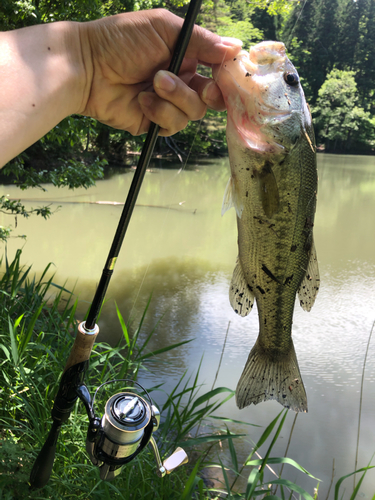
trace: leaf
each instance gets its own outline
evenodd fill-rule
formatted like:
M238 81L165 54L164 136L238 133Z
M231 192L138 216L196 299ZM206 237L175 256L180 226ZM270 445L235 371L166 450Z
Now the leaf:
M233 442L232 436L229 430L227 430L228 437L228 441L229 449L233 466L234 470L236 473L237 476L239 474L239 470L237 456L235 448Z
M127 328L123 318L119 309L116 302L115 303L116 310L117 312L118 318L120 322L125 340L128 347L130 348L130 341Z
M39 307L34 313L28 325L28 327L26 333L20 342L19 351L20 357L23 354L32 336L34 328L36 321L39 317L42 310L45 304L42 302Z
M201 445L205 443L214 442L218 442L226 440L229 438L238 438L246 436L246 434L230 434L232 435L221 434L215 435L211 434L207 436L202 436L197 438L189 439L180 443L179 444L179 445L184 446L190 446Z
M197 399L194 403L192 407L192 409L193 409L209 400L210 399L218 394L227 392L232 394L230 395L234 396L236 392L231 389L224 387L219 387L208 392Z
M5 354L7 359L10 360L11 357L10 352L5 345L1 344L0 343L0 347L4 352Z
M267 427L258 441L250 454L245 462L245 465L251 458L260 446L262 446L269 436L276 424L280 416L283 412L285 410L282 410L276 417Z
M213 414L210 418L223 421L223 422L227 422L234 423L242 425L247 425L257 427L262 427L262 426L255 424L250 423L248 422L240 421L235 419L231 419L227 417L217 416L213 416Z
M339 498L339 490L342 483L345 479L351 476L360 472L364 472L363 478L365 474L366 474L368 470L374 468L375 466L369 466L362 468L355 471L351 473L341 477L337 482L335 486L335 500L338 500Z
M266 462L268 464L280 464L284 463L292 465L294 467L302 472L306 474L310 477L316 480L321 481L321 480L315 477L311 474L305 469L292 459L291 459L287 457L269 457ZM253 460L246 462L246 465L251 466L262 466L265 459L256 459L258 460Z
M289 410L285 409L284 412L283 418L282 418L277 430L269 446L265 456L263 460L263 463L260 469L260 473L262 473L267 463L268 459L273 447L276 442L278 438L286 418L288 411Z
M312 496L301 487L290 481L286 479L279 479L275 480L266 482L269 484L276 484L285 486L290 489L294 491L295 491L301 495L307 500L314 500Z
M201 462L201 458L200 458L195 465L186 483L180 500L185 500L191 498L191 495L196 485L200 479L200 478L197 477L197 473Z
M144 360L158 355L176 348L180 346L188 343L192 341L193 340L188 340L186 341L182 341L182 342L171 345L157 350L144 355L140 357L137 357L137 362L140 362Z
M8 317L9 332L11 341L11 349L13 361L14 365L18 366L19 356L18 351L16 338L12 323L10 317Z

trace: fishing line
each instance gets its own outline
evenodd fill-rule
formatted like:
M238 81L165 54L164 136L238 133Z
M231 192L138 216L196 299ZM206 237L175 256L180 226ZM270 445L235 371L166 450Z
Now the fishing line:
M200 131L204 117L203 117L198 121L198 125L192 141L187 155L183 165L171 179L164 184L163 190L167 187L174 183L179 175L185 170L191 154L196 138ZM140 284L134 301L130 312L128 317L130 322L130 319L136 306L140 293L148 273L152 261L149 261L144 274L142 280ZM160 234L164 229L170 212L171 206L168 206L165 215L164 219L160 226ZM223 57L218 74L218 76L224 63L227 51L226 51ZM163 239L158 237L157 242L161 243L159 242Z
M300 12L292 29L289 35L289 36L288 42L285 43L289 44L291 42L291 38L295 28L301 16L305 6L307 2L307 0L305 0Z

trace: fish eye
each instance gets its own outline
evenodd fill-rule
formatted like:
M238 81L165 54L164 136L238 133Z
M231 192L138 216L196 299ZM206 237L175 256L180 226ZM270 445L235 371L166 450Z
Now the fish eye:
M285 74L284 72L284 79L287 84L291 86L295 86L298 85L299 81L299 78L297 74L295 73L290 72L286 72Z

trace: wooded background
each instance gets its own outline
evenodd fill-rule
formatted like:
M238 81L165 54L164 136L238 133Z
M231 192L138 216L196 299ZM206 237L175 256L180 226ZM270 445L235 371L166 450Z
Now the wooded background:
M197 23L221 35L233 36L243 40L245 49L261 40L281 40L286 44L289 57L296 67L313 114L318 147L329 152L372 154L375 146L375 108L374 104L375 76L375 0L203 0L202 12L198 18ZM4 170L23 187L49 182L70 187L89 186L104 173L105 165L120 166L136 164L134 153L140 152L144 137L132 137L129 133L112 129L90 118L72 115L64 120L43 138L10 163ZM35 24L64 20L86 21L123 12L163 7L181 16L185 15L188 2L184 0L159 1L155 0L2 0L0 7L0 30L11 30ZM158 139L156 153L179 161L188 155L211 156L226 153L225 127L226 114L209 111L201 123L193 122L183 131L171 138ZM207 68L200 68L207 73Z

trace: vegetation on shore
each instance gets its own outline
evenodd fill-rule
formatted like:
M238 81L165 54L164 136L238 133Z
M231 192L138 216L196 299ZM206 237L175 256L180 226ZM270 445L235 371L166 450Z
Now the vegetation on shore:
M280 0L204 0L197 23L221 35L242 38L245 48L264 39L282 40L286 45L291 59L299 71L307 99L313 111L317 134L317 143L328 151L372 153L375 144L375 115L374 96L375 88L373 48L375 41L375 6L373 0L334 0L328 3L323 0L296 1ZM11 162L7 171L22 186L43 182L61 182L70 185L73 177L83 185L100 175L105 162L122 166L131 164L135 161L131 153L139 152L143 143L143 137L132 137L129 133L112 129L88 117L73 116L65 119L43 138ZM16 29L34 24L65 20L86 21L123 12L162 7L184 17L189 0L73 0L69 2L59 2L55 0L4 0L0 7L0 30ZM226 153L225 127L226 121L225 113L209 112L200 123L190 123L186 129L172 138L160 138L156 147L158 155L169 155L177 160L189 154L210 155ZM201 72L211 73L207 68L201 67ZM84 172L82 180L78 174L80 170ZM66 171L70 180L64 180ZM332 114L332 124L327 116Z
M160 480L155 473L155 462L150 452L146 450L125 467L120 476L111 482L100 481L98 469L91 465L85 450L87 418L83 405L78 402L69 420L63 427L59 440L53 472L48 485L41 490L30 490L28 480L32 465L48 433L51 423L50 413L52 402L57 390L62 370L71 348L77 326L75 312L77 304L72 294L53 282L48 266L39 279L31 276L31 269L21 267L21 250L11 263L5 261L5 271L0 278L0 420L1 424L0 499L7 500L23 498L38 499L129 499L133 498L173 500L201 499L251 499L267 497L271 500L290 498L293 492L307 500L316 499L319 481L291 458L270 456L272 449L279 436L288 410L283 410L266 428L244 463L240 465L236 451L236 441L242 437L231 432L232 419L215 416L215 411L233 396L233 390L223 387L213 388L205 393L198 383L198 373L194 376L183 375L178 385L167 397L161 408L162 422L156 437L163 456L167 456L178 446L183 446L190 457L190 464L177 469L170 475ZM95 345L86 382L91 391L101 383L116 378L131 378L135 381L147 358L161 355L167 350L178 348L179 344L150 353L146 348L154 332L140 333L147 308L133 333L129 332L118 309L117 311L124 335L122 344L113 348L102 342ZM284 464L311 478L311 491L306 491L287 478L287 468L283 471ZM346 478L354 473L339 479L332 490L335 500L341 498L344 489L350 486ZM354 500L370 466L359 470L360 478L350 497ZM213 484L207 479L208 468L219 468L221 478ZM157 402L162 384L148 389ZM223 455L218 450L221 443L226 443L228 459L224 462ZM247 479L246 486L239 486L239 477ZM257 451L262 452L263 458L256 458ZM270 473L270 465L276 472L276 477Z
M375 146L375 64L373 54L375 39L375 4L373 0L333 0L328 3L324 0L295 1L283 0L204 0L197 23L221 35L242 38L245 48L264 39L282 40L286 44L289 55L299 72L302 84L313 115L319 151L346 153L373 154ZM104 176L106 165L125 167L136 165L144 137L133 137L127 132L112 129L89 117L75 115L66 118L40 140L10 162L0 173L0 183L14 182L22 188L41 187L43 183L51 183L56 186L89 187ZM66 20L87 21L123 12L162 7L184 17L189 0L73 0L66 2L51 0L2 0L0 7L0 30L17 29L35 24ZM172 137L158 139L155 152L157 156L183 162L195 156L201 157L226 154L226 114L208 111L204 119L198 122L190 122L186 129ZM25 215L24 206L16 213L6 199L0 198L0 210L11 215ZM0 228L0 239L7 240L11 227L6 225ZM200 66L201 73L209 75L210 69ZM50 216L45 206L44 216Z

